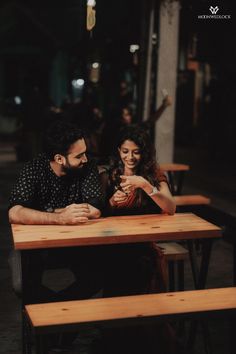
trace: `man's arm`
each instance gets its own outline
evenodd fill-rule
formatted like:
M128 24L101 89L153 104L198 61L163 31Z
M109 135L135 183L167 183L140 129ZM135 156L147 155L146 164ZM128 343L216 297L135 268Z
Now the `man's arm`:
M59 212L46 212L40 211L33 209L24 207L20 205L16 205L9 209L9 219L10 223L19 224L27 224L32 225L36 224L41 225L56 225L54 224L63 225L73 225L81 223L88 221L90 211L88 206L86 206L83 204L72 204L67 207L63 209ZM95 211L92 212L95 214Z

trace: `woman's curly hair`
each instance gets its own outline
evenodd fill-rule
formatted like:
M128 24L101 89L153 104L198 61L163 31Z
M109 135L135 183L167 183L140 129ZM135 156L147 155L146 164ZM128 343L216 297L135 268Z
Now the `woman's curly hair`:
M131 125L122 129L118 137L116 147L120 148L125 141L128 140L132 141L139 147L141 155L141 160L137 167L136 174L141 176L148 180L151 184L155 185L159 188L158 180L157 177L159 169L156 159L155 149L151 141L151 137L145 129L137 125ZM120 155L117 148L116 154L111 161L111 169L112 173L111 178L114 184L117 185L119 184L119 176L124 173L124 166L121 160Z

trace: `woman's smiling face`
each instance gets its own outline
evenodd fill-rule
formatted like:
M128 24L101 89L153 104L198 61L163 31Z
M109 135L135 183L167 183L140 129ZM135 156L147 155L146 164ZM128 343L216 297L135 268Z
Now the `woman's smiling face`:
M120 147L121 148L118 148L120 156L121 159L124 165L124 172L130 171L134 172L137 168L140 162L141 158L141 152L139 146L136 145L133 141L129 140L125 140Z

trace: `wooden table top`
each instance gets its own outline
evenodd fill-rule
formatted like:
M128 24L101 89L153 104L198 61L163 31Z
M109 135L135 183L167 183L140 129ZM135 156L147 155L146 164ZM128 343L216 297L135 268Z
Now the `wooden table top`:
M173 216L164 214L129 216L121 216L101 218L95 220L91 220L87 223L73 226L69 225L29 225L13 224L12 227L13 240L15 249L25 250L30 249L37 249L59 247L111 244L126 243L133 243L151 241L184 240L202 238L210 238L221 237L221 229L205 220L191 213L177 213Z

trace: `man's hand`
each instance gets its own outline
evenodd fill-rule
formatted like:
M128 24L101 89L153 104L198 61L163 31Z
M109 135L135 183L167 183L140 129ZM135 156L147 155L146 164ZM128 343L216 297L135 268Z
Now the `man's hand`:
M172 97L168 95L166 96L165 97L162 102L162 104L164 107L168 107L168 106L172 105Z
M88 205L87 203L84 203L80 204L73 204L69 205L60 211L60 224L65 224L72 225L87 222L89 218L90 214L90 210Z

